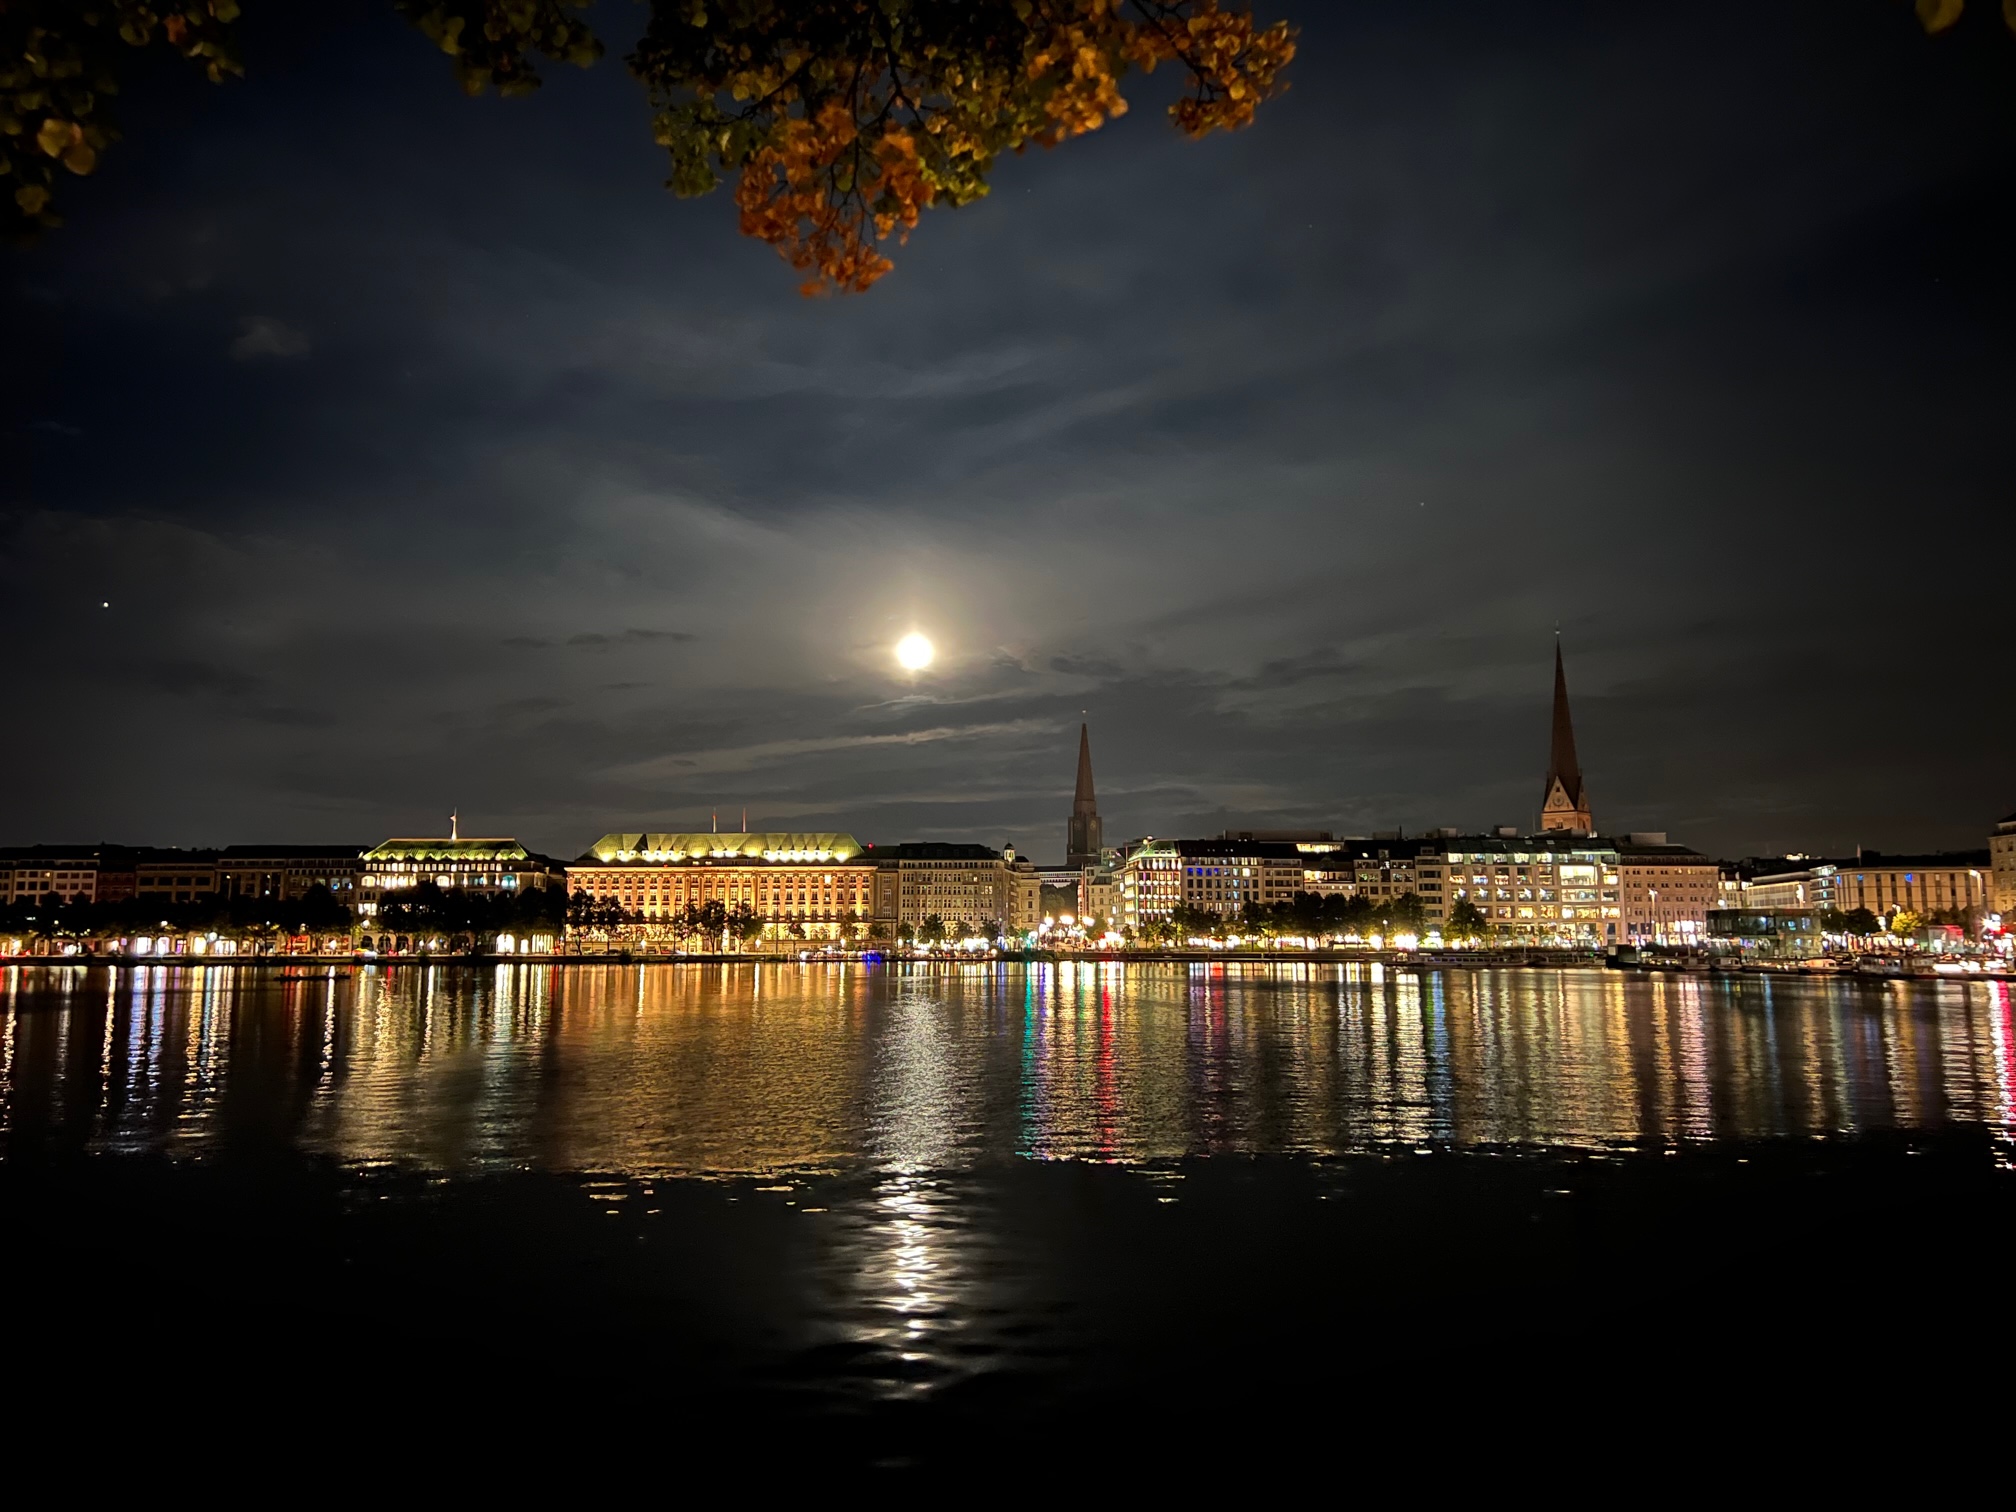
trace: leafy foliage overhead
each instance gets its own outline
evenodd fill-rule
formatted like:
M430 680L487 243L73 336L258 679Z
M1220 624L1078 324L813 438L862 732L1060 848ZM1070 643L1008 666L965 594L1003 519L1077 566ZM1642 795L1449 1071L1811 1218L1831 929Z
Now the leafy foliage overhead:
M1188 69L1190 89L1170 110L1178 127L1192 136L1247 124L1295 52L1286 23L1261 28L1245 10L1224 10L1213 0L1000 0L960 3L928 0L661 0L629 64L653 96L656 136L672 158L671 188L683 195L705 193L733 174L742 232L770 243L808 277L806 291L865 289L891 267L878 243L905 238L925 207L963 205L987 193L987 176L1001 152L1056 145L1126 112L1119 81L1130 71L1171 63Z
M742 232L770 244L805 277L804 292L864 291L892 267L883 246L904 241L926 207L963 205L987 193L989 174L1001 152L1056 145L1125 113L1122 79L1167 64L1182 71L1187 87L1169 115L1191 137L1247 125L1296 52L1292 29L1218 0L646 0L650 16L628 66L652 97L654 135L671 157L670 188L682 195L705 194L732 177ZM58 168L86 175L116 135L104 117L122 50L165 44L202 65L215 82L242 71L232 40L239 0L0 0L0 174L16 229L58 224L51 206ZM604 50L583 15L591 0L389 0L449 58L468 93L524 94L539 86L538 59L589 66Z
M242 72L232 44L231 25L240 15L236 0L0 0L0 224L16 232L59 223L50 208L58 167L78 176L91 173L118 134L108 121L107 99L118 92L118 71L132 49L166 45L203 68L213 83Z

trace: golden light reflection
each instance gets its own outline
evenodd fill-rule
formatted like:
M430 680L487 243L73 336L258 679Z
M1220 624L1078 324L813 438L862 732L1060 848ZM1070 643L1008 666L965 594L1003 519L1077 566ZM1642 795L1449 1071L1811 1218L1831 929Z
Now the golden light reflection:
M644 1176L865 1172L888 1184L880 1296L925 1299L903 1316L929 1317L935 1250L929 1174L1003 1156L1145 1163L1216 1152L1337 1154L1395 1148L1580 1147L1985 1123L2006 1139L2016 1118L2016 1040L2009 983L1660 978L1601 972L1417 971L1350 964L1141 966L1095 963L884 968L808 962L766 966L374 966L283 975L230 965L0 970L0 1131L178 1154L230 1139L277 1139L346 1162L451 1170L528 1167Z

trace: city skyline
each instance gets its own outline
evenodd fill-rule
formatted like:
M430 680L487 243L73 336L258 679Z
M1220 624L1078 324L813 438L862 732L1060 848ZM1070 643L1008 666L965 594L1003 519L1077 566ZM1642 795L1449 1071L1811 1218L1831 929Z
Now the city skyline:
M1548 714L1548 745L1541 801L1520 819L1462 823L1439 819L1411 824L1370 822L1356 827L1333 816L1355 811L1351 803L1332 804L1329 817L1314 810L1292 816L1215 811L1198 819L1206 828L1152 830L1114 827L1115 848L1158 836L1202 838L1222 831L1285 828L1328 831L1340 838L1368 839L1380 835L1426 838L1438 831L1480 836L1510 829L1526 836L1557 830L1623 836L1638 828L1670 833L1671 824L1654 824L1655 812L1639 825L1602 825L1593 821L1577 753L1561 636L1555 633L1552 696ZM1102 843L1104 816L1094 799L1089 720L1080 720L1066 817L1021 826L1021 832L990 832L984 827L946 827L931 833L885 834L868 845L942 840L1012 846L1044 865L1088 864ZM1874 853L1908 854L1977 849L1994 822L1948 827L1957 838L1930 845L1915 833L1900 844L1879 844L1862 838L1839 846L1812 845L1779 851L1699 849L1726 860L1850 856L1866 849ZM720 812L739 813L742 834L771 830L869 832L837 815L820 812L814 818L836 822L771 824L762 810L729 801L708 806L705 825L684 823L679 812L647 814L637 830L736 834L720 827ZM132 845L170 849L215 847L217 840L164 840L37 834L0 837L0 845ZM501 825L489 825L484 833L527 843L533 851L561 861L588 854L563 842L556 847ZM419 838L438 834L424 825L381 833ZM462 820L462 806L449 806L446 833L453 836ZM327 835L299 836L300 844L327 843ZM1109 788L1125 796L1131 792L1123 781ZM1642 813L1647 805L1625 805Z

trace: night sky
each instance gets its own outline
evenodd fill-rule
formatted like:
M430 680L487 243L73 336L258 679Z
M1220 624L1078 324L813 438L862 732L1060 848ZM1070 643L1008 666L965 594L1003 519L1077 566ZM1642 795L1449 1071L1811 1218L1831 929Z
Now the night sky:
M1659 829L1716 854L1974 846L2016 805L2009 557L2016 446L2016 46L1990 5L1928 40L1902 0L1698 4L1260 3L1303 28L1291 89L1242 134L1186 143L1162 119L1163 79L1131 84L1132 115L1095 135L1002 164L983 203L927 214L892 275L866 296L810 302L772 251L737 234L729 196L677 201L622 55L642 13L619 0L596 7L611 56L522 100L465 99L440 54L378 4L247 5L247 80L214 88L167 56L137 76L101 173L66 185L66 228L0 259L7 360L0 426L0 620L8 647L0 841L359 841L463 826L571 857L609 829L787 828L1002 843L1061 860L1080 716L1090 718L1107 840L1292 824L1344 831L1534 823L1545 765L1554 627L1563 635L1589 793L1603 830ZM938 664L912 681L889 651L913 627L938 642Z

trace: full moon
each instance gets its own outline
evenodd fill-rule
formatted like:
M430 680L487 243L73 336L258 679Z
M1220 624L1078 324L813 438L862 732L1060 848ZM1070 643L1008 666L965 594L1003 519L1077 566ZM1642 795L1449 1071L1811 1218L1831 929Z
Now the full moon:
M918 671L930 666L935 654L932 642L925 635L913 632L900 640L895 647L895 656L901 666L907 670Z

